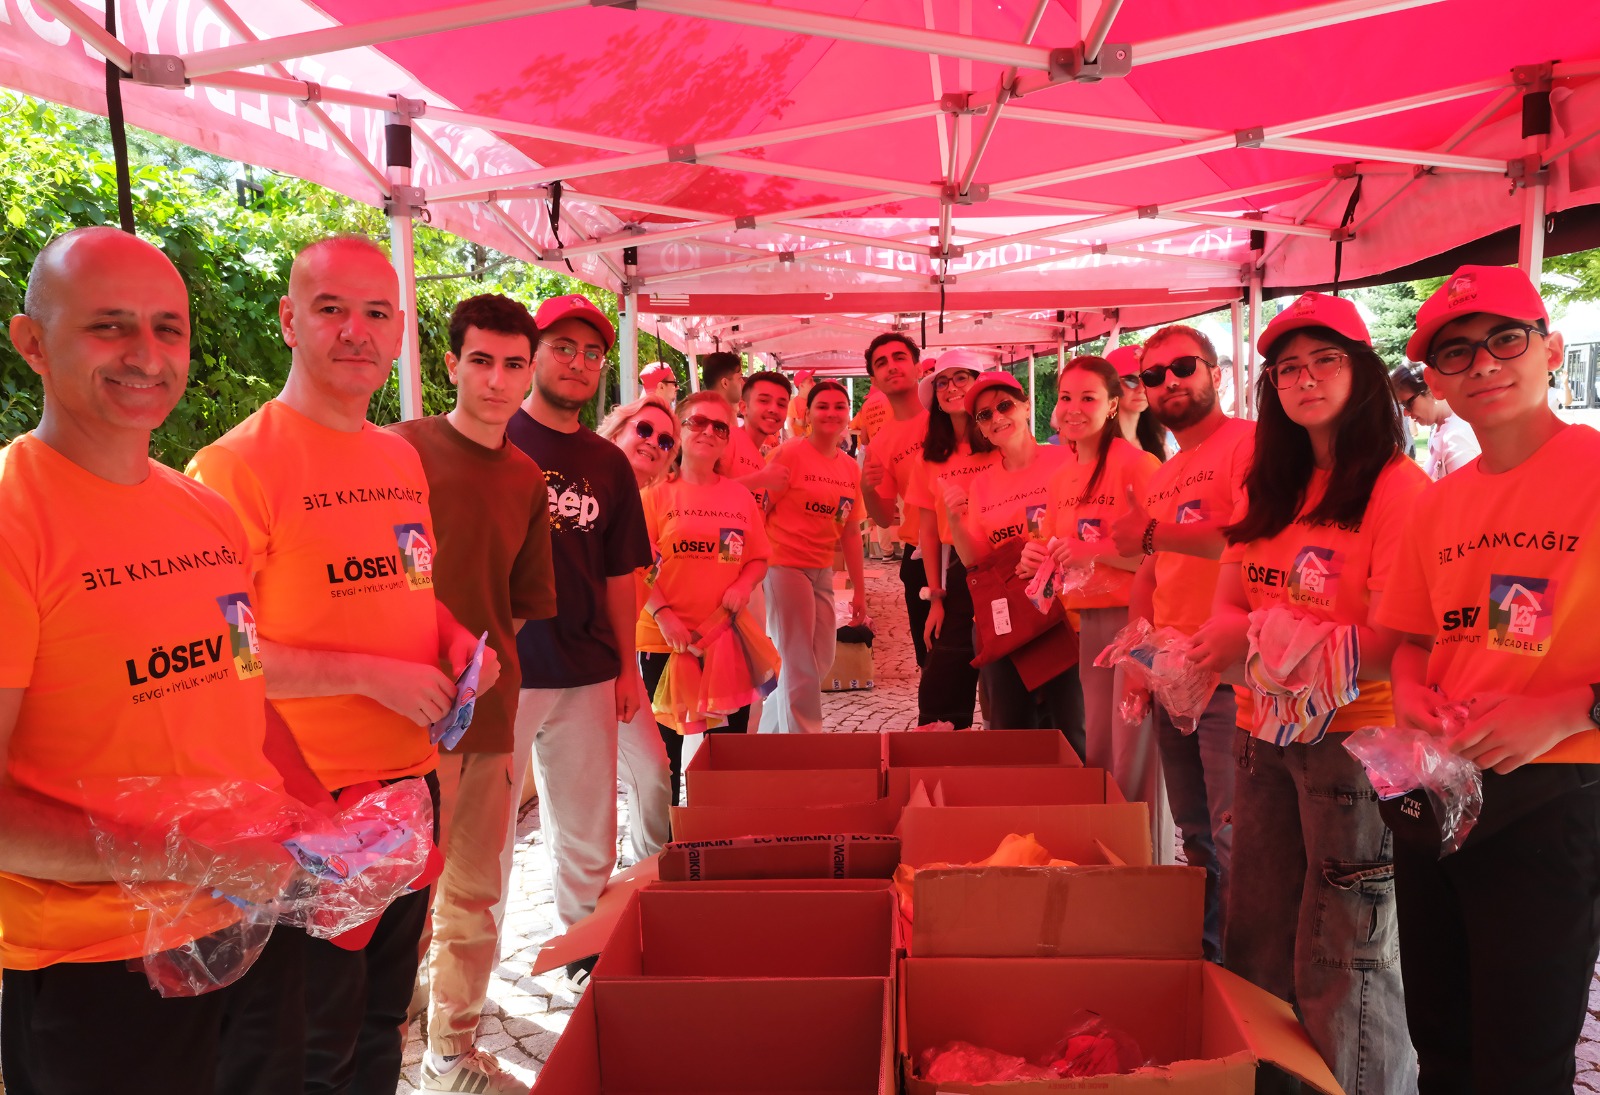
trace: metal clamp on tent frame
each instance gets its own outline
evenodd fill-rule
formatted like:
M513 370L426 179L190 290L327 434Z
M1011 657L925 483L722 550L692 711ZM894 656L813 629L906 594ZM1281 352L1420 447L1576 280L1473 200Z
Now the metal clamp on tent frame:
M990 188L988 183L973 183L964 192L953 183L942 184L940 198L942 205L970 205L985 202L990 198Z
M1549 182L1549 167L1543 164L1543 157L1538 153L1533 153L1507 161L1506 175L1511 181L1510 191L1536 186L1546 186Z
M427 205L426 193L423 187L406 184L392 184L390 196L385 203L385 214L390 217L403 216L413 219L431 220Z
M181 56L174 54L155 54L134 52L131 56L129 79L136 84L183 91L188 85L185 60Z
M1129 76L1133 61L1133 49L1130 43L1105 44L1093 60L1085 59L1085 44L1081 42L1075 46L1052 49L1049 58L1049 78L1056 82L1094 83L1107 78Z

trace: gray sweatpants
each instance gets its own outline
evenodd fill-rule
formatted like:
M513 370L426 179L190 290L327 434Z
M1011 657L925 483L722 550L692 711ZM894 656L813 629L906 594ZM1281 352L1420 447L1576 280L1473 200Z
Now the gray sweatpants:
M802 568L771 566L764 580L767 603L767 628L782 660L777 690L767 698L758 732L762 733L823 733L820 680L832 665L837 641L832 568Z

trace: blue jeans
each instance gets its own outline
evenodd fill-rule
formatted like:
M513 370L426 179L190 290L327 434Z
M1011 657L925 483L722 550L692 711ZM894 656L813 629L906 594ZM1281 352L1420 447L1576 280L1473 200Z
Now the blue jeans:
M1227 917L1228 887L1232 840L1237 704L1232 687L1220 686L1191 735L1181 734L1159 703L1152 704L1168 799L1180 835L1188 865L1204 868L1207 872L1203 945L1206 959L1223 962L1223 936Z
M1393 837L1379 815L1377 798L1360 764L1344 748L1345 733L1329 734L1316 744L1279 746L1238 732L1240 759L1234 811L1235 847L1225 945L1228 968L1294 1005L1318 1049L1348 1095L1409 1095L1417 1091L1417 1064L1406 1021L1395 898Z

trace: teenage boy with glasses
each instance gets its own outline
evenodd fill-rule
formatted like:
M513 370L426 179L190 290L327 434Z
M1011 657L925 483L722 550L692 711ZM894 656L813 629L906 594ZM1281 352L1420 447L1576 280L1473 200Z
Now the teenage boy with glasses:
M530 740L558 919L566 927L592 912L616 861L617 728L647 702L635 656L636 596L633 571L650 563L650 548L635 474L621 450L580 424L579 414L598 389L616 332L605 315L583 296L569 295L545 300L534 317L538 332L533 358L533 389L507 426L508 438L538 463L546 479L557 606L554 619L528 621L517 636L523 683L516 715L516 738ZM575 986L583 985L593 958L572 963L566 972Z
M1406 355L1427 362L1426 381L1475 429L1482 457L1425 490L1416 504L1378 613L1379 622L1405 634L1392 666L1397 721L1446 737L1448 747L1483 768L1483 807L1476 826L1458 851L1442 858L1431 812L1415 794L1384 804L1384 818L1394 831L1401 960L1411 1037L1418 1052L1421 1095L1475 1091L1546 1095L1575 1089L1574 1049L1585 1024L1600 935L1600 688L1600 555L1600 479L1587 473L1600 462L1600 432L1561 421L1547 405L1548 375L1563 364L1563 346L1535 286L1517 269L1464 266L1422 305ZM1447 709L1458 704L1467 710L1446 723Z
M1173 325L1153 333L1142 350L1140 377L1156 420L1174 433L1180 450L1151 476L1145 498L1133 500L1131 511L1112 525L1111 534L1122 554L1149 556L1138 570L1130 596L1130 620L1145 616L1156 628L1171 626L1191 636L1210 615L1225 541L1222 530L1240 499L1253 448L1254 424L1224 415L1217 401L1218 368L1216 351L1205 335L1190 327ZM1204 952L1211 961L1221 961L1231 846L1235 731L1241 720L1234 689L1224 685L1218 689L1193 732L1184 735L1161 705L1152 705L1169 801L1190 864L1207 871Z

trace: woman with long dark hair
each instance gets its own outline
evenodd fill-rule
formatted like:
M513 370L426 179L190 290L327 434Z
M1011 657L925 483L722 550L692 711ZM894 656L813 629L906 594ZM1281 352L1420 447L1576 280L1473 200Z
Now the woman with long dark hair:
M1121 387L1117 417L1122 437L1163 462L1168 458L1167 431L1156 419L1149 406L1149 401L1139 374L1141 370L1141 348L1137 346L1123 346L1110 351L1104 356L1118 374Z
M984 359L970 350L948 350L919 384L919 397L929 413L925 440L904 499L920 513L919 542L930 607L925 632L928 654L920 676L918 695L918 723L949 722L958 730L971 727L979 672L973 666L973 607L965 566L954 550L948 496L963 497L972 477L999 459L992 445L976 430L965 408L965 393L983 370Z
M1423 467L1430 479L1437 480L1477 459L1481 450L1471 426L1454 413L1448 402L1432 393L1423 377L1421 368L1407 364L1397 367L1390 375L1391 388L1403 414L1417 424L1430 428L1426 460Z
M1065 607L1078 615L1079 673L1084 705L1086 765L1107 770L1130 800L1149 804L1156 862L1171 862L1174 839L1153 724L1148 718L1133 722L1122 717L1118 701L1126 686L1125 670L1096 667L1094 661L1128 623L1133 574L1144 556L1121 556L1108 532L1115 521L1133 510L1128 497L1145 498L1146 486L1161 461L1124 438L1120 410L1125 391L1115 367L1104 357L1085 355L1066 360L1058 374L1058 399L1055 415L1063 441L1075 454L1050 479L1044 532L1047 543L1031 542L1023 548L1022 573L1032 575L1048 553L1068 583L1060 597ZM1069 579L1087 569L1090 577L1079 586Z
M1395 724L1389 669L1398 634L1376 626L1374 609L1393 567L1407 515L1428 479L1411 459L1385 368L1353 303L1308 293L1273 320L1259 340L1265 362L1258 388L1259 425L1245 497L1229 526L1213 617L1196 633L1193 657L1203 666L1236 678L1242 664L1254 696L1254 729L1242 737L1235 799L1231 889L1224 950L1230 968L1293 1004L1344 1089L1354 1095L1405 1095L1416 1090L1416 1064L1406 1025L1394 898L1392 835L1379 816L1377 797L1361 766L1343 747L1350 730Z

